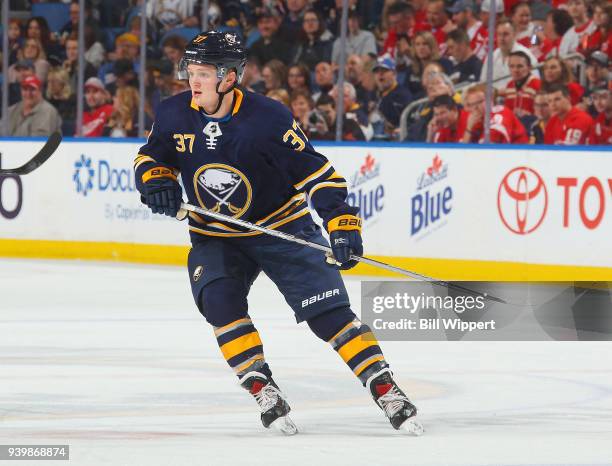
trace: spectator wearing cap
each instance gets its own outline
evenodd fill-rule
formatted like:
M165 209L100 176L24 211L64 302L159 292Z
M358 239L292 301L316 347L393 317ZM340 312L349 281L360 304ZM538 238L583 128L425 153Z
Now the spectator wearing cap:
M110 60L101 66L97 75L100 80L107 86L115 81L117 77L115 67L115 63L121 60L130 62L132 70L137 74L140 72L140 62L139 58L140 52L140 41L139 37L131 33L122 33L115 41L116 46L114 52L108 54Z
M405 1L401 0L392 4L387 8L386 13L388 29L387 36L380 52L381 56L389 55L394 58L397 56L397 45L398 37L403 35L412 38L415 32L415 15L413 7Z
M318 101L319 97L324 94L328 94L334 86L334 79L335 81L334 71L332 65L328 62L322 61L316 65L315 70L315 83L318 89L318 91L313 94L313 99L315 102Z
M427 142L442 143L458 143L462 141L467 123L468 114L459 106L451 96L443 94L438 96L432 101L433 117L428 125Z
M369 116L367 110L362 107L356 99L356 91L353 85L346 81L344 84L343 103L345 117L358 123L367 141L368 140L372 139L374 131L372 126L369 121ZM337 102L338 98L338 87L336 84L328 94Z
M43 84L46 80L48 71L50 66L43 48L39 40L31 38L29 38L24 41L22 48L17 51L17 57L18 61L30 61L33 65L35 74ZM10 66L8 74L9 82L15 82L16 77L14 66Z
M378 110L383 117L385 122L385 133L393 135L399 128L401 114L406 106L413 100L410 91L406 87L398 85L396 73L396 68L394 60L389 56L379 57L377 65L373 69L375 75L377 88L379 93Z
M588 57L585 75L586 75L586 84L584 96L589 104L590 102L591 93L596 89L602 87L606 87L610 88L610 77L608 56L604 53L600 51L595 51Z
M493 57L493 73L494 87L500 89L506 86L509 81L510 70L508 61L511 52L523 51L529 57L531 67L537 66L537 60L529 50L516 42L514 26L510 20L503 20L498 23L496 28L498 48L494 50ZM481 81L486 81L487 77L488 60L485 60L481 75Z
M281 20L276 9L267 7L262 9L257 18L257 28L261 36L249 49L249 54L254 57L261 63L266 63L274 59L278 59L287 64L291 58L292 46L290 43L283 39L279 31Z
M84 83L84 90L86 106L83 115L83 125L82 132L84 137L98 137L102 136L104 128L111 116L113 111L113 106L108 103L109 95L104 85L100 79L96 77L91 77Z
M540 90L541 82L531 71L529 58L524 52L518 51L516 52L511 52L508 60L510 69L511 79L506 88L500 91L500 95L504 96L504 105L514 112L520 118L534 114L534 101L536 93Z
M546 127L545 131L544 140L545 144L566 145L581 145L587 143L594 122L592 117L587 113L583 111L576 106L572 106L568 89L565 86L557 85L550 88L547 96L552 115Z
M78 76L78 39L75 33L65 41L65 50L66 60L62 63L62 67L69 73L71 90L76 95ZM85 71L84 75L85 79L96 76L97 71L93 65L85 60Z
M472 0L456 0L448 10L452 15L452 20L458 29L462 30L468 35L470 48L478 59L482 62L486 57L488 42L488 32L487 25L477 19L475 15L475 8Z
M489 18L493 7L492 0L482 0L480 6L480 19L482 22L484 27L488 30ZM504 13L504 0L496 0L495 5L495 24L497 25L502 17Z
M348 16L346 46L346 56L353 54L358 55L377 54L376 40L374 34L369 31L361 30L360 23L360 18L355 7L349 11ZM332 56L332 62L336 63L340 63L341 43L341 38L337 38L333 43Z
M612 59L612 4L604 0L598 0L593 7L593 21L597 29L584 40L580 44L577 51L586 57L598 50L607 54L609 59Z
M544 144L544 135L546 126L551 116L551 113L546 90L541 89L536 95L534 101L534 114L536 118L531 124L528 130L529 140L529 144Z
M424 95L425 91L421 83L422 74L426 65L432 62L436 62L441 65L445 73L450 73L453 68L452 62L447 58L442 56L436 40L433 34L428 31L420 31L414 36L413 43L411 61L410 72L405 81L405 85L416 99Z
M331 61L332 43L333 38L330 32L326 30L325 23L321 14L313 9L309 9L304 13L302 23L302 30L299 36L297 44L293 53L292 63L304 63L310 70L314 70L316 64L322 61Z
M569 0L567 3L568 12L572 18L574 24L562 37L559 47L559 54L562 59L577 51L578 47L582 41L597 30L597 26L589 16L587 0Z
M453 60L453 68L449 75L454 84L466 82L477 82L480 78L482 66L482 62L474 53L470 45L470 40L468 34L462 29L458 28L447 34L447 55Z
M575 81L573 73L569 64L557 56L552 56L544 61L542 69L542 88L545 90L554 85L559 84L566 86L570 93L572 105L576 105L580 103L585 92L583 87Z
M47 82L46 97L47 101L57 109L62 119L64 127L69 124L72 125L76 117L76 95L72 92L70 84L70 78L68 72L64 69L60 67L55 67L50 69ZM72 132L66 134L73 134Z
M539 35L541 44L540 45L539 56L536 57L541 61L553 56L559 56L559 47L563 36L573 25L573 21L567 10L553 9L547 13L542 33Z
M597 113L593 127L589 137L589 144L598 145L612 145L612 92L609 88L601 87L593 90L592 95L593 105Z
M61 130L62 120L56 109L42 97L42 84L38 77L34 76L29 76L22 81L21 86L22 100L9 108L9 116L8 131L11 136L48 136L53 132Z
M455 24L450 19L446 11L444 0L428 0L426 8L427 16L427 21L431 27L431 32L435 38L440 50L441 54L444 55L446 47L446 35L452 30L456 28Z

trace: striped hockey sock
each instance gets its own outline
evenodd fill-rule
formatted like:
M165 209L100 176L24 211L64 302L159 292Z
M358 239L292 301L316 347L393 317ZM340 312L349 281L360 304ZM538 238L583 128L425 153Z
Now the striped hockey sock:
M221 327L214 327L214 331L218 344L223 355L229 365L234 371L239 378L251 371L257 371L271 378L271 372L265 360L263 352L263 345L258 332L249 317L245 317Z
M362 323L356 318L347 324L328 341L349 367L360 380L364 386L369 377L373 374L388 366L378 342L368 326Z

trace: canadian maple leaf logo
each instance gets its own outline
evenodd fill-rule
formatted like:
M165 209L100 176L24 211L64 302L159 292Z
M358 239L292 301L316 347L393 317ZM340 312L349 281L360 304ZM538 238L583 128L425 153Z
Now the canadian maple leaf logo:
M372 171L374 167L375 163L375 160L371 154L368 154L363 165L362 165L360 169L360 173L363 175Z

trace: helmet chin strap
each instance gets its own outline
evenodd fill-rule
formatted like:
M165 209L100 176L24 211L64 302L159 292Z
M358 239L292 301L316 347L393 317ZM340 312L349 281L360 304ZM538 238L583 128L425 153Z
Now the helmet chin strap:
M216 107L215 110L210 113L206 112L206 111L203 106L202 108L202 112L207 116L209 116L213 115L218 112L222 104L224 97L229 93L233 91L236 85L235 84L231 86L228 90L224 92L220 92L219 89L222 80L221 80L217 83L216 87L216 91L218 95L218 102Z

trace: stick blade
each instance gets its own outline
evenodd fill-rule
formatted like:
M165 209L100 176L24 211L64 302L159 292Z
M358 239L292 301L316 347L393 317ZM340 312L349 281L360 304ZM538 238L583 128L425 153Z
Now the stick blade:
M62 141L62 136L60 132L53 132L41 150L30 160L22 166L12 169L0 169L0 175L27 175L39 167L51 157Z

